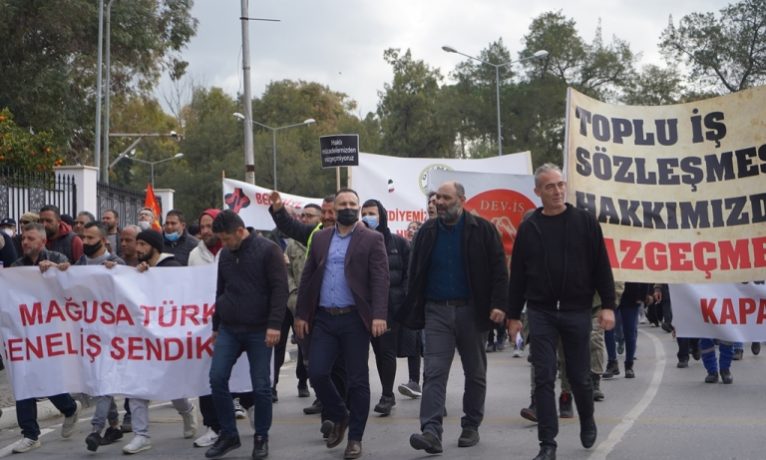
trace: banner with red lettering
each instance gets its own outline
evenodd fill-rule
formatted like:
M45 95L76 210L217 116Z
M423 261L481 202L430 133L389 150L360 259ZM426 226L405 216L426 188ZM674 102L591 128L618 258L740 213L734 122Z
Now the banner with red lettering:
M74 266L63 272L53 268L41 274L37 267L8 268L0 270L0 329L5 367L9 372L15 399L46 396L65 392L78 392L94 395L118 394L149 399L166 400L181 397L194 397L210 393L208 376L213 349L212 328L216 282L216 265L151 269L142 274L132 267ZM247 361L239 360L232 377L232 390L248 390L250 386Z
M676 334L680 337L703 338L714 338L733 342L766 341L766 282L756 282L729 284L707 284L689 285L685 284L669 285L673 308L673 323L676 328Z
M487 173L520 174L533 174L530 152L516 153L480 159L416 158L395 157L365 153L360 153L359 166L351 167L352 179L352 186L358 193L362 202L373 198L379 200L388 211L388 226L393 231L405 235L408 224L412 221L424 222L427 218L427 196L429 192L429 177L432 172L442 170L452 170Z
M494 224L501 236L506 255L510 256L517 231L525 213L541 205L540 199L534 192L534 177L530 175L517 175L438 170L431 173L429 180L429 188L434 190L438 189L439 185L447 181L458 181L464 186L466 195L465 209L469 212L481 216Z
M594 214L602 226L615 278L623 281L685 283L725 283L760 280L766 271L766 90L765 86L710 99L683 104L656 107L626 106L602 103L569 88L566 130L566 175L570 202Z
M223 189L224 209L230 209L239 214L247 226L260 230L271 231L275 226L274 221L268 211L270 204L270 195L273 190L240 181L223 178ZM322 198L311 198L279 192L286 207L294 209L299 212L306 204L313 203L321 206Z

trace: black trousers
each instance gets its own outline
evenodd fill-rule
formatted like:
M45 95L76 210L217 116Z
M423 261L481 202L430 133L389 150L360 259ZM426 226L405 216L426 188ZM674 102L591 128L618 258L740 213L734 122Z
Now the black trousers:
M535 390L534 394L537 407L538 427L538 437L541 446L557 446L555 439L558 433L558 417L554 390L556 376L557 358L556 354L559 336L562 342L566 366L566 372L571 385L580 420L586 420L593 417L593 391L590 376L590 356L591 308L589 304L580 311L557 311L528 308L529 336L532 349L532 363L535 369Z
M389 330L384 334L378 337L371 338L372 347L375 355L376 365L380 378L382 389L382 395L391 397L394 396L393 389L396 373L396 369L397 365L396 360L397 342L396 344L397 335L393 330Z

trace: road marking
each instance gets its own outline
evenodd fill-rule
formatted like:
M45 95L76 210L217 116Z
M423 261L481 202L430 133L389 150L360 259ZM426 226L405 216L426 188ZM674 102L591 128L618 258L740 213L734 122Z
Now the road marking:
M648 407L656 396L663 377L666 361L664 348L661 342L657 337L642 330L638 331L652 340L655 351L655 369L648 387L645 393L636 405L626 414L621 422L613 428L606 440L600 443L592 454L590 455L589 460L605 460L607 457Z

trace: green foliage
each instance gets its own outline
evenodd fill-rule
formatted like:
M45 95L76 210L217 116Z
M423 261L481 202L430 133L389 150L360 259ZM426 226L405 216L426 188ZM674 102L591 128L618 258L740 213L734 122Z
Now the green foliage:
M744 0L729 5L720 10L719 14L697 12L684 16L676 28L671 19L661 38L660 47L670 62L681 61L689 67L688 78L702 90L721 90L733 92L766 83L766 0Z
M8 106L13 112L20 126L51 132L53 142L69 162L91 162L94 131L95 90L98 36L98 0L0 0L0 107ZM194 33L198 22L190 16L192 0L114 0L111 14L111 50L112 90L116 97L145 92L152 88L164 68L170 70L173 76L179 77L185 67L179 53Z
M35 173L52 172L54 166L62 165L62 160L53 143L52 133L46 131L34 133L20 127L16 124L9 109L5 108L0 111L0 169L5 171L22 173L29 172Z

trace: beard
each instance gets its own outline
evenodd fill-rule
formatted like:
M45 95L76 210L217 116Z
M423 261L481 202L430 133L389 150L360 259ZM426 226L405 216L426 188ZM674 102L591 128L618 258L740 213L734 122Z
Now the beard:
M451 206L440 208L437 207L438 216L446 223L451 224L457 222L461 214L462 209L459 202Z
M154 250L151 251L143 254L139 253L137 253L137 258L139 262L147 262L151 260L154 254Z

